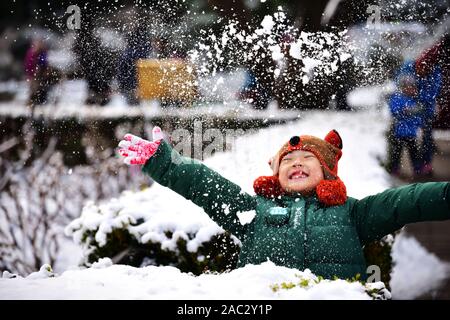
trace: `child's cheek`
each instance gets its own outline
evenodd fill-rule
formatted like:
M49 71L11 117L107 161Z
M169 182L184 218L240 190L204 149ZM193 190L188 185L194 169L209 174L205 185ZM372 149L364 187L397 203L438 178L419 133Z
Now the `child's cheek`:
M279 175L279 181L282 188L285 190L288 185L289 180L288 177L287 170L280 170Z

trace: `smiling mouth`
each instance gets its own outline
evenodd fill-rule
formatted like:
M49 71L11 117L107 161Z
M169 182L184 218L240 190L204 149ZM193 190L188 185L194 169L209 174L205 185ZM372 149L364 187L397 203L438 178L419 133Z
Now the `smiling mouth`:
M291 180L295 180L304 179L309 177L309 174L306 173L302 171L295 171L291 173L288 178Z

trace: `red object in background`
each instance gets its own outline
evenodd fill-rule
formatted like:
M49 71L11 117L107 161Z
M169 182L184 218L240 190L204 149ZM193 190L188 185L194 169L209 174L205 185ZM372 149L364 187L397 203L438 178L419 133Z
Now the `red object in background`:
M29 48L26 54L24 62L25 73L29 79L33 79L37 77L39 72L44 72L48 65L47 60L47 52L44 45L41 41L37 40L32 43Z
M415 65L417 74L420 76L424 76L431 72L435 66L439 65L441 67L442 79L441 89L437 99L436 119L433 127L439 129L450 129L450 35L446 35L442 40L421 54L421 55L417 60Z

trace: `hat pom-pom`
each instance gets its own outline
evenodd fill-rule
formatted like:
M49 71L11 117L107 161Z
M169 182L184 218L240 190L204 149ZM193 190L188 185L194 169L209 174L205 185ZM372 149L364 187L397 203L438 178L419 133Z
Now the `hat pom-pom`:
M280 184L277 176L261 176L255 180L253 185L255 193L258 195L263 196L268 198L277 197L283 194L283 190Z
M343 205L347 199L347 195L346 188L343 182L338 178L334 180L323 180L317 185L316 189L316 193L319 201L327 206L332 206Z

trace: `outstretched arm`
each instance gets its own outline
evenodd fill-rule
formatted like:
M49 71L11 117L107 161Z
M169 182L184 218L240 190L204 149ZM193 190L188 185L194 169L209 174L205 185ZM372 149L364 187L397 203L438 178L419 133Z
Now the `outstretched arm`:
M450 219L450 184L446 182L429 182L407 185L402 187L390 189L378 194L356 201L352 209L352 214L361 242L365 244L374 240L378 240L384 236L397 230L409 223L425 221L442 220Z
M122 142L118 145L125 148L118 152L127 158L126 162L133 164L144 164L142 170L160 184L171 189L202 208L218 224L238 237L242 236L245 232L245 227L240 222L236 214L256 209L256 199L248 194L242 191L240 187L226 179L200 162L189 158L183 157L171 147L168 143L161 139L150 142L134 136L127 135L124 140L130 142L134 139L135 143Z

